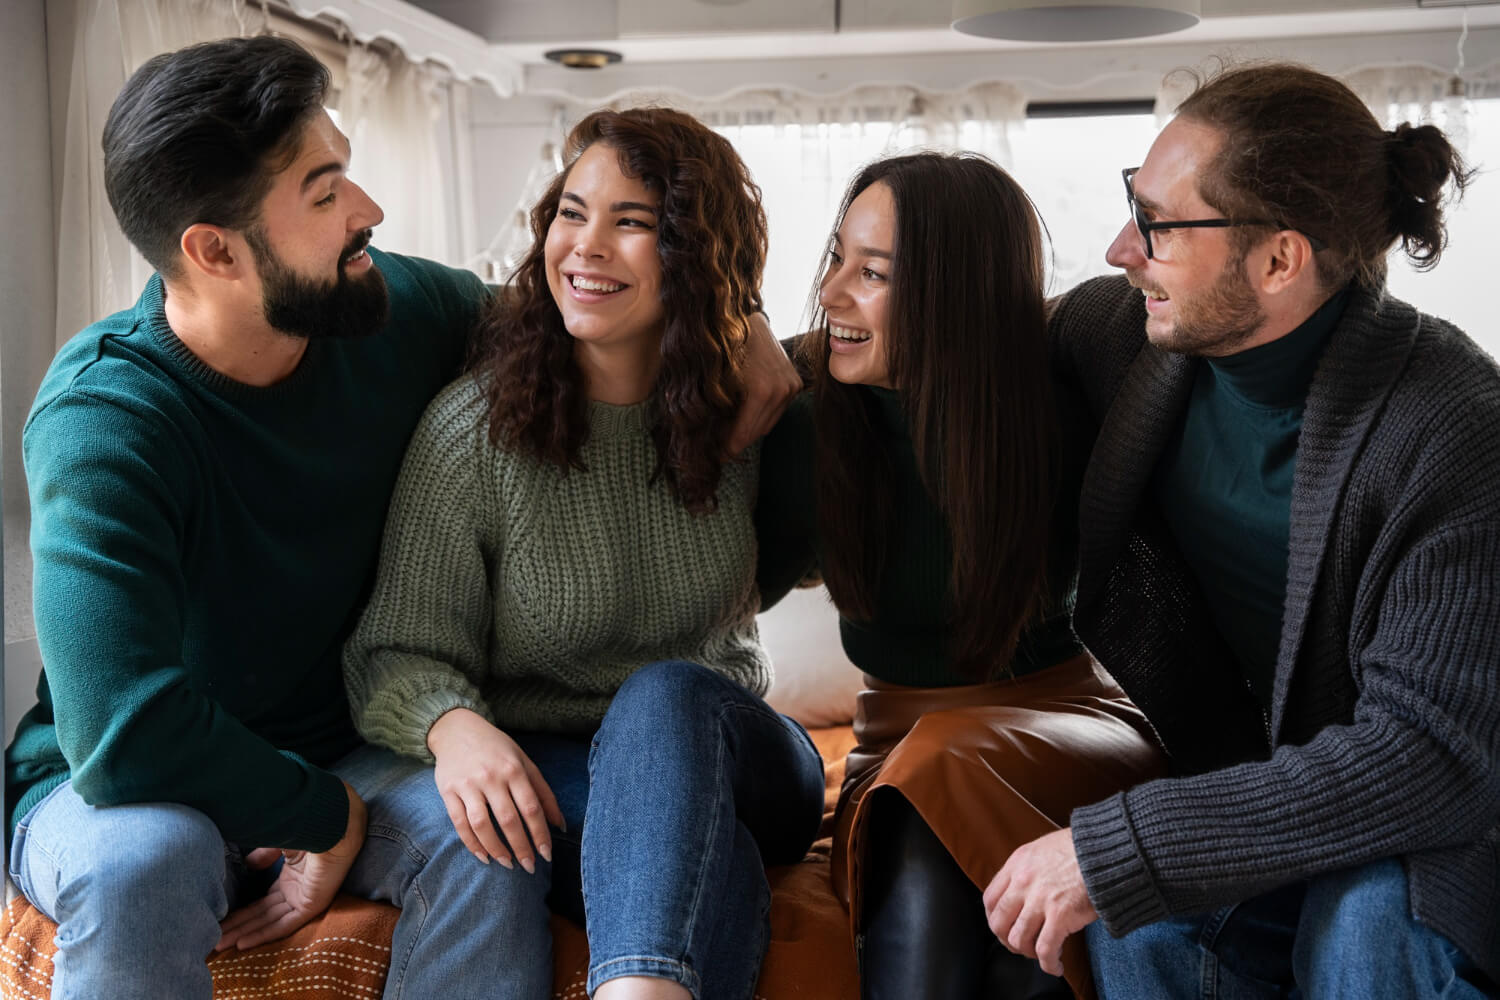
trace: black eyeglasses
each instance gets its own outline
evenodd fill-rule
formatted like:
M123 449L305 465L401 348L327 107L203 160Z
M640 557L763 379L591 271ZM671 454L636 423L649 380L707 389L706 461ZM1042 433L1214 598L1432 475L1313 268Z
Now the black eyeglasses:
M1155 231L1185 228L1223 228L1254 225L1259 225L1286 228L1271 220L1231 220L1226 218L1152 221L1147 219L1133 191L1132 180L1139 167L1122 169L1122 175L1132 218L1144 241L1147 260L1156 259L1151 234ZM1326 248L1325 243L1310 235L1304 234L1316 252Z

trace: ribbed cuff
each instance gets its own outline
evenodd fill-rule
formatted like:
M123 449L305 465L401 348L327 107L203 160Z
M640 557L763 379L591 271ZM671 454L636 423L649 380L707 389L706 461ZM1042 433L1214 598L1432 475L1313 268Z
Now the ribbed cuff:
M1167 911L1136 840L1126 804L1126 793L1119 793L1104 801L1075 809L1070 821L1075 850L1089 897L1108 931L1117 937L1167 916Z
M310 765L294 754L284 752L286 756L305 766L315 787L300 806L297 815L297 824L305 832L297 838L295 847L315 853L327 851L341 840L347 828L349 819L349 800L342 780L336 775Z
M427 737L431 728L442 715L454 709L465 708L475 712L493 724L492 714L487 706L462 692L444 688L437 688L413 694L392 692L372 702L367 708L361 721L361 732L368 740L388 747L400 754L434 764L435 759L427 744Z

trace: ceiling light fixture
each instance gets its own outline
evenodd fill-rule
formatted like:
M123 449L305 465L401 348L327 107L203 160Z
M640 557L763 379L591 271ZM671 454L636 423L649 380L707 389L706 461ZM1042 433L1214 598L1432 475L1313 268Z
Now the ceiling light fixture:
M953 28L963 33L985 37L1042 42L1062 42L1133 38L1174 32L1197 24L1201 16L1201 0L953 0Z
M544 52L545 59L559 63L566 67L576 69L597 69L622 60L622 55L616 51L593 49L557 49Z

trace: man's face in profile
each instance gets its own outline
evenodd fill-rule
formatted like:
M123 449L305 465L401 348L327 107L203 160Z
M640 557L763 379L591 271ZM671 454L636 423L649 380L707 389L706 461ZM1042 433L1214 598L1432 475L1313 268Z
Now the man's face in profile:
M285 334L305 338L364 336L380 330L389 309L385 282L365 249L384 213L347 175L348 141L321 110L304 128L300 147L291 165L277 174L262 204L259 220L243 233L255 257L256 272L262 284L262 306L267 324Z

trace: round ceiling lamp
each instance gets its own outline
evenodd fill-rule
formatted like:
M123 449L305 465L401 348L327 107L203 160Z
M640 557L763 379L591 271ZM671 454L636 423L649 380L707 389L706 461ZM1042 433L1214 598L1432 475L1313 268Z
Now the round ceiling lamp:
M558 49L545 52L544 58L572 69L599 69L622 60L621 53L609 50L583 49Z
M953 0L953 28L963 33L986 37L1039 42L1061 42L1135 38L1178 31L1195 25L1201 17L1201 0Z

